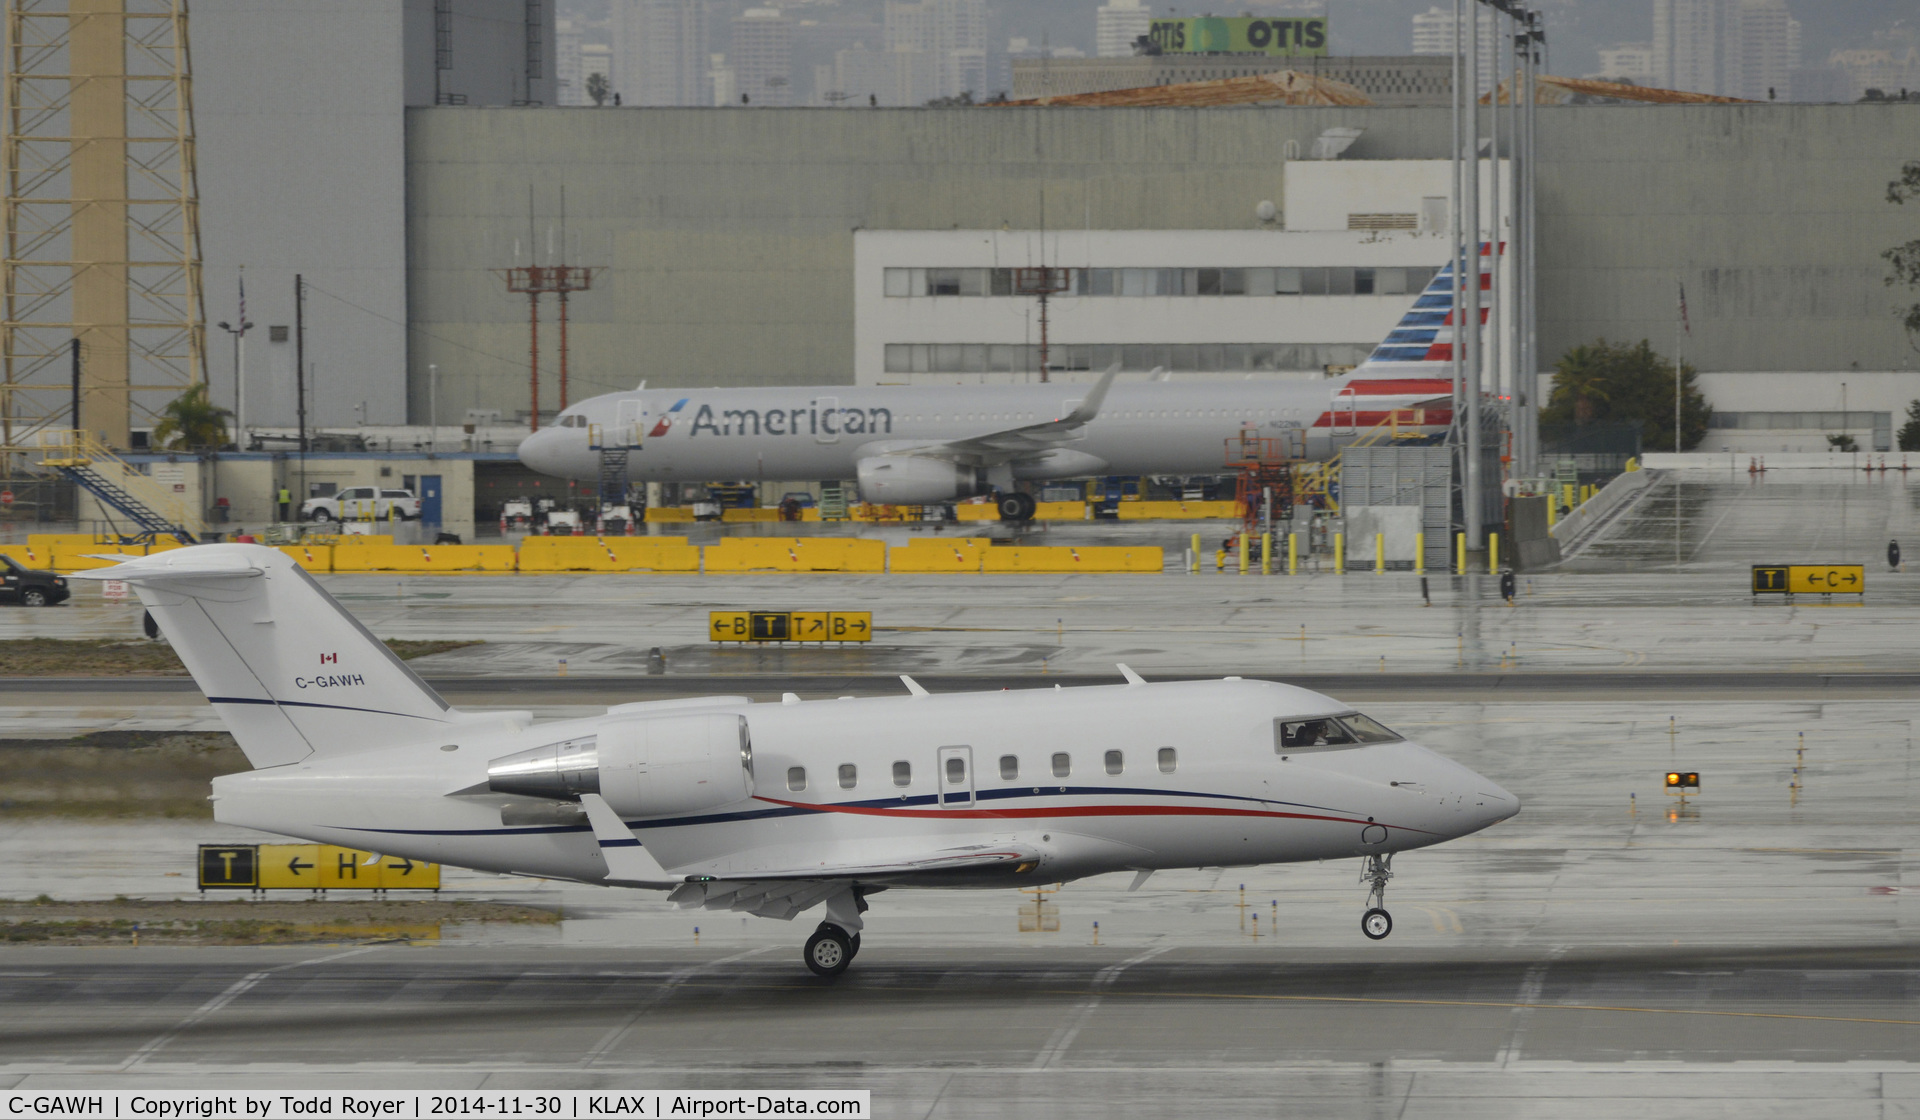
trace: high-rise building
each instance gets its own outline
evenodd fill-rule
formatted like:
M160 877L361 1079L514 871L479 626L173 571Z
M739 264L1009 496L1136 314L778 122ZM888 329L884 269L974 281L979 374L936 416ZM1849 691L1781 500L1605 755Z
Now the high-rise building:
M1412 55L1452 55L1455 50L1455 23L1453 11L1436 5L1425 12L1412 17ZM1479 91L1485 93L1493 88L1502 55L1497 48L1500 38L1498 23L1507 22L1483 6L1479 12L1477 32L1478 45Z
M1641 85L1652 84L1655 75L1652 43L1621 43L1599 49L1600 70L1591 77L1603 79L1625 81Z
M1132 55L1134 42L1140 37L1148 34L1152 18L1151 9L1138 0L1110 0L1096 10L1096 54L1101 57L1126 57Z
M1785 98L1792 70L1797 66L1799 28L1788 12L1786 0L1655 0L1653 45L1654 84L1677 90L1761 100Z
M726 63L732 74L735 97L728 100L752 106L789 106L793 104L792 61L792 22L775 8L750 8L731 21Z
M916 52L926 57L918 65L930 67L934 97L954 97L966 93L983 98L987 92L987 13L985 0L887 0L884 17L884 38L887 51Z
M694 106L711 104L706 0L610 0L614 87L626 105Z

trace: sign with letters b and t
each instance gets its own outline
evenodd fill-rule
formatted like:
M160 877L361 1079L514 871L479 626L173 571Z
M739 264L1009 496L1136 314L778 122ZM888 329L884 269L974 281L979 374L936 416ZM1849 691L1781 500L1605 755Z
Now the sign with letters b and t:
M865 642L873 640L871 612L861 611L837 612L815 611L711 611L709 619L709 639L718 642L734 641L746 643L782 642Z
M1752 565L1752 594L1780 594L1789 596L1805 594L1865 594L1864 565L1854 564L1810 565L1806 564Z

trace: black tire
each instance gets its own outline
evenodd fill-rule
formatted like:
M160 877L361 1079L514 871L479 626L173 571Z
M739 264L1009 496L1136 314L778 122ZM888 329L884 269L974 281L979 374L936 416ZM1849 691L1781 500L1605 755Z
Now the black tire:
M861 934L855 932L851 937L849 945L850 945L849 961L858 955L861 945Z
M1390 914L1383 908L1375 907L1367 910L1362 916L1361 927L1365 936L1376 941L1385 939L1392 932L1392 920Z
M313 510L307 519L316 523L330 521L333 519L329 512L323 508Z
M806 965L816 975L828 978L835 977L845 971L851 961L854 952L851 941L846 933L837 926L824 922L807 941L803 954Z
M21 602L23 606L32 607L43 607L49 605L47 595L43 590L36 588L30 588L21 591Z
M1010 492L999 495L996 501L1001 520L1011 522L1025 522L1032 520L1037 508L1037 503L1030 495L1018 492Z

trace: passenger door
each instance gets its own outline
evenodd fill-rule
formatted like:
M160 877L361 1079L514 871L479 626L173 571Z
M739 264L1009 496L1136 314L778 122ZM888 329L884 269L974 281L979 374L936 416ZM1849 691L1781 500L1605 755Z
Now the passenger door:
M936 773L937 803L940 807L969 807L975 803L974 779L970 746L951 746L938 748Z

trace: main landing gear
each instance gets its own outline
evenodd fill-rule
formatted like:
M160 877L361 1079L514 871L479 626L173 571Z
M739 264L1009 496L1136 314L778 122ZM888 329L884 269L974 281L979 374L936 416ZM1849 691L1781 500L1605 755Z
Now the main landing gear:
M1391 865L1392 853L1383 855L1370 855L1365 857L1360 881L1372 884L1368 898L1369 907L1362 916L1361 927L1365 936L1375 941L1385 939L1392 932L1392 918L1384 906L1384 895L1386 884L1392 877Z
M807 940L802 956L810 971L824 978L834 977L845 971L858 952L861 944L862 915L868 908L862 887L848 885L826 899L826 917Z
M805 963L814 974L824 977L832 977L844 972L860 949L861 937L857 932L851 934L832 922L822 922L808 940L804 952Z
M996 497L996 504L1001 520L1012 522L1024 522L1032 520L1037 510L1037 501L1031 494L1014 491L1000 492Z

